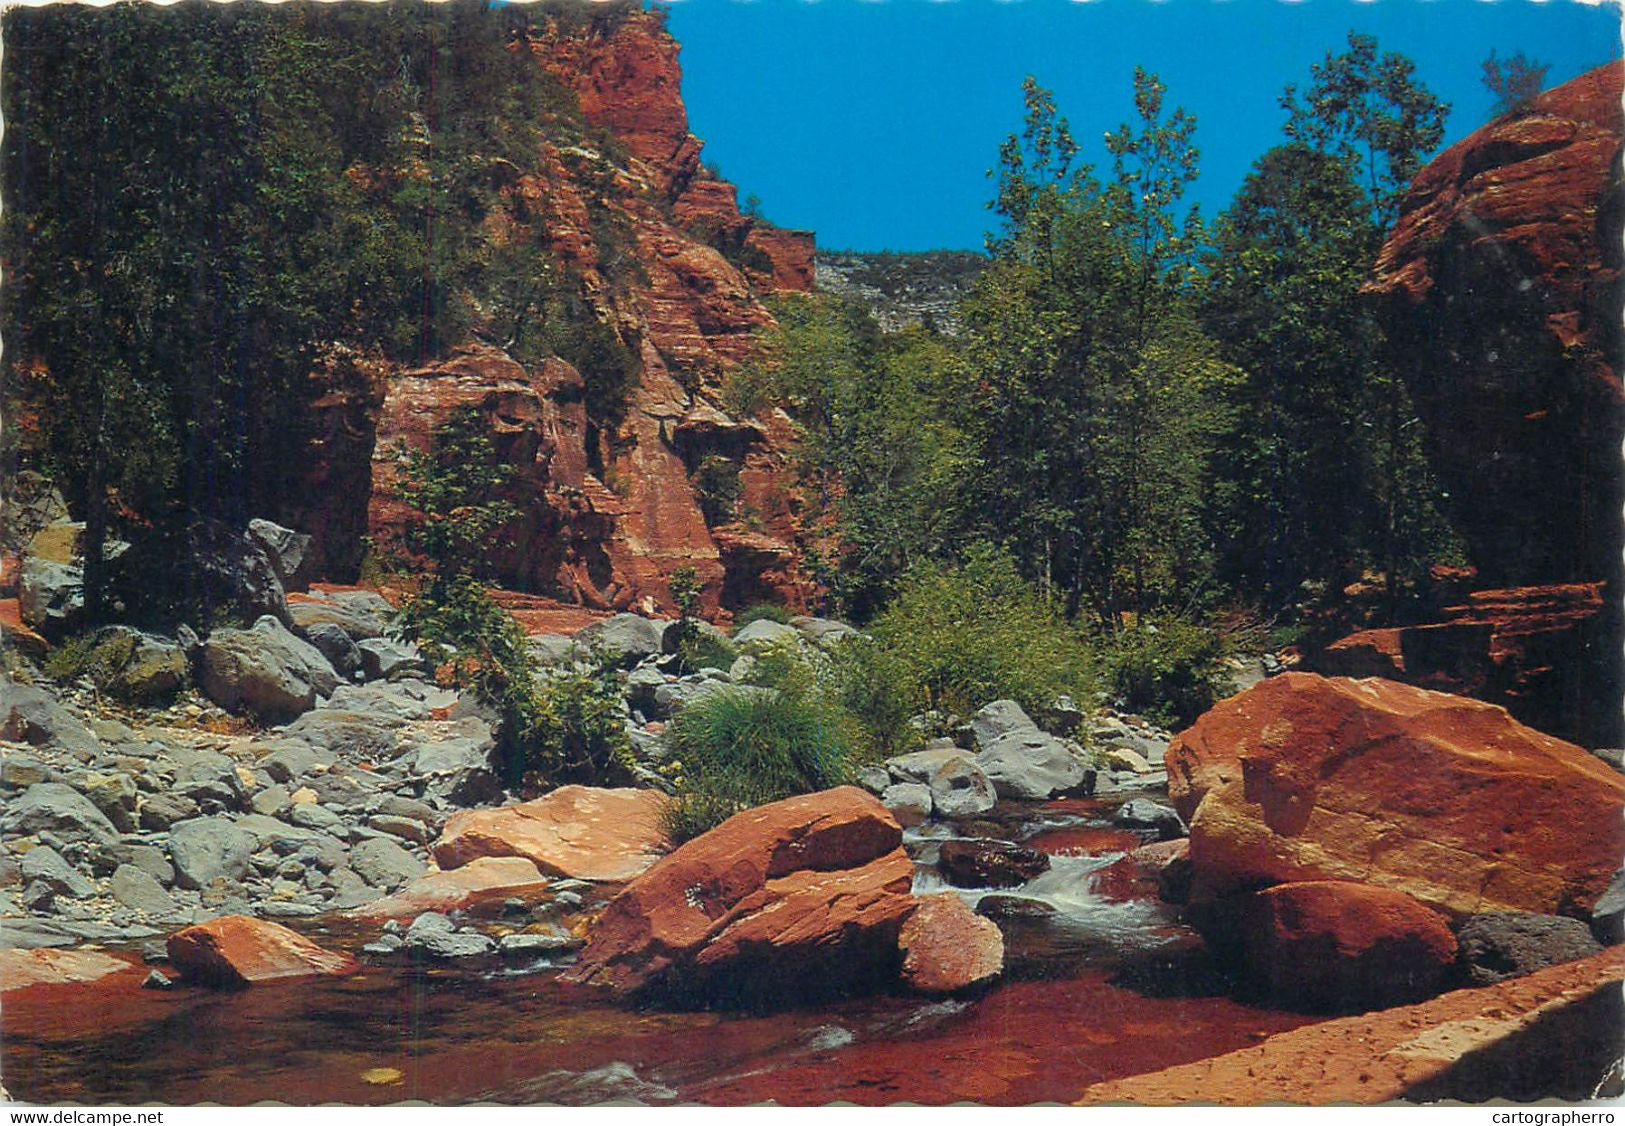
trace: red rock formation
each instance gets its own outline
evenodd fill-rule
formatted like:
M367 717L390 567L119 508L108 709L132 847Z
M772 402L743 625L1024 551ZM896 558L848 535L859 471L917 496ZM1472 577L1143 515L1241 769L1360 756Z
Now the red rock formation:
M545 890L549 882L530 860L518 856L479 857L451 871L432 871L418 877L389 896L363 905L346 913L349 917L368 920L411 919L425 911L448 912L454 909L474 911L497 908L503 900L513 897L534 897Z
M432 851L441 868L452 869L484 856L519 856L527 859L546 875L601 881L624 881L641 874L667 849L661 814L668 799L653 790L603 789L572 785L561 787L536 800L494 809L463 810L450 817Z
M1625 778L1580 748L1524 727L1499 707L1378 679L1352 680L1288 672L1215 706L1172 742L1166 754L1170 796L1189 825L1195 900L1286 882L1336 879L1395 888L1453 914L1514 910L1581 915L1603 893L1625 847Z
M945 893L921 898L918 908L905 922L899 935L899 946L903 953L902 979L913 991L934 995L958 993L987 984L1002 972L1004 956L1003 938L996 924L973 913L958 895Z
M1084 1091L1078 1104L1129 1102L1144 1105L1203 1103L1223 1105L1381 1103L1404 1098L1509 1099L1524 1101L1541 1098L1585 1099L1619 1052L1619 981L1625 970L1625 953L1616 947L1584 961L1554 967L1488 987L1454 991L1419 1004L1318 1023L1271 1036L1255 1046L1155 1072L1099 1083Z
M814 991L836 991L859 982L895 976L898 931L917 903L909 894L913 866L901 848L901 828L876 798L854 787L843 787L746 810L661 859L609 904L567 980L606 987L623 996L650 991L680 1000L761 1001Z
M1400 891L1345 881L1310 881L1278 885L1247 896L1241 908L1241 945L1248 976L1270 999L1296 1009L1339 1010L1382 1008L1434 995L1455 958L1457 942L1442 916Z
M1503 705L1518 719L1540 730L1592 746L1615 745L1620 718L1619 693L1610 691L1602 670L1605 647L1616 644L1601 582L1472 592L1462 604L1444 608L1438 623L1360 631L1336 641L1310 660L1313 670L1330 676L1378 676Z
M1620 446L1625 427L1625 397L1618 368L1622 201L1619 161L1622 137L1621 87L1625 64L1614 62L1540 95L1527 113L1497 119L1441 154L1415 180L1377 261L1370 291L1381 308L1395 342L1395 359L1427 424L1428 454L1450 495L1451 510L1485 579L1502 584L1613 579L1620 563Z
M59 985L92 982L114 974L132 970L136 963L99 950L81 949L24 949L0 948L0 994L40 985Z
M407 515L392 495L392 446L401 441L423 449L437 424L459 405L475 405L488 418L494 443L515 470L510 495L525 514L496 560L502 583L600 609L628 609L651 600L657 611L674 612L668 584L676 569L692 566L704 586L701 609L712 613L766 598L803 608L810 590L796 543L802 517L789 453L796 439L787 419L764 426L727 419L713 399L725 371L755 353L758 331L772 323L762 293L811 287L811 235L765 229L739 212L733 186L699 169L700 142L688 132L675 44L653 13L620 10L611 17L553 18L520 43L577 97L589 126L603 132L566 140L550 131L529 171L513 168L500 187L509 205L486 221L493 244L541 243L557 276L573 279L580 316L594 319L631 358L632 374L623 407L614 417L589 417L574 370L554 361L530 371L490 345L471 345L437 364L392 376L378 427L371 509L372 535L387 540ZM749 542L708 527L691 475L710 454L735 462L762 523ZM707 429L720 420L725 438ZM590 367L587 378L608 378Z
M245 916L225 916L175 932L167 939L168 958L186 979L219 986L240 987L256 983L304 976L352 974L360 969L358 962L345 954L328 951L286 927L274 923Z

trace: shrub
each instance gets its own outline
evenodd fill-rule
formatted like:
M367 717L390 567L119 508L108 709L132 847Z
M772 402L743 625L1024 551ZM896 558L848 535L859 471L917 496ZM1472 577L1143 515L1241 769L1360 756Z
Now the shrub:
M846 718L835 707L822 705L817 697L798 693L734 688L718 691L687 706L670 725L665 738L672 760L681 766L678 793L666 807L666 830L675 844L707 831L741 810L800 794L829 788L849 781L856 760Z
M966 715L994 699L1011 698L1030 711L1042 711L1063 693L1087 699L1092 656L1082 636L1019 574L1009 555L983 544L968 551L962 564L954 569L929 564L911 569L895 602L874 623L870 632L893 663L891 675L918 683L927 706Z
M1103 663L1113 693L1123 706L1168 727L1185 727L1210 708L1217 698L1224 669L1220 663L1223 648L1218 633L1176 618L1160 618L1123 631L1104 645Z
M696 630L693 634L684 638L679 642L678 651L685 672L695 672L708 667L727 671L738 658L739 652L725 640L712 634Z
M50 650L43 663L43 670L49 678L59 683L69 683L90 672L96 648L96 642L93 634L84 634L63 641Z
M738 614L735 619L733 629L736 633L755 621L766 620L781 624L788 624L792 616L789 610L784 607L770 603L757 603Z
M924 732L911 720L924 709L927 694L907 663L898 653L887 650L868 637L848 638L836 648L830 659L830 676L839 705L860 724L867 740L867 758L883 759L915 750L923 741Z
M622 693L614 662L595 655L594 662L557 669L534 689L536 708L534 720L525 740L525 766L542 777L543 781L578 780L601 784L629 779L633 758L622 703Z

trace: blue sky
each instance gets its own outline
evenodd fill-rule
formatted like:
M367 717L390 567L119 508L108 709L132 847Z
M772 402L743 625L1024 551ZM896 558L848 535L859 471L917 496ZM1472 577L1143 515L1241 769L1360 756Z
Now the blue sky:
M693 131L707 142L704 154L780 225L812 228L826 248L873 249L979 248L992 216L984 209L998 144L1021 124L1021 78L1030 73L1052 89L1087 155L1103 166L1100 137L1130 115L1132 71L1137 62L1161 74L1170 101L1196 114L1203 172L1192 193L1209 216L1224 209L1255 158L1280 139L1279 95L1288 82L1306 83L1311 66L1355 29L1416 60L1420 79L1453 106L1446 145L1484 122L1492 99L1481 83L1481 64L1492 48L1549 63L1548 86L1620 56L1619 9L1564 0L1301 0L851 0L674 0L669 26L683 46L684 92Z

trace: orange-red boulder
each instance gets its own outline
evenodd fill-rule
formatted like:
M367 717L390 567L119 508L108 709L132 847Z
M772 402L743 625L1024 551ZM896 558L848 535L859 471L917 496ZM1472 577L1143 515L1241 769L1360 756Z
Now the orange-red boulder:
M1436 993L1455 957L1458 943L1441 915L1400 891L1344 881L1310 881L1278 885L1246 896L1240 908L1242 958L1251 982L1276 1003L1308 1010L1359 1010L1412 1002Z
M57 985L90 982L118 973L134 969L136 963L100 950L39 948L35 949L0 948L0 994L37 985Z
M677 1002L772 1005L896 978L898 930L916 905L909 893L913 867L900 847L901 828L877 799L856 787L842 787L749 809L676 849L630 883L603 913L568 980L607 987L621 995L652 993Z
M545 890L549 882L529 859L517 856L476 858L453 870L426 872L389 896L360 906L346 913L352 917L370 919L408 919L426 911L447 912L453 909L475 910L493 906L510 897L533 897Z
M1002 972L1004 956L1003 936L995 923L974 913L957 894L946 893L920 898L918 907L903 925L898 939L903 955L901 973L904 983L914 991L934 995L955 994L987 984Z
M453 869L480 857L517 856L530 860L545 875L600 881L625 881L641 873L666 851L666 837L661 818L667 799L657 791L631 788L605 789L573 785L561 787L536 800L498 808L459 811L449 819L433 851L442 869Z
M1583 749L1518 724L1500 707L1379 679L1354 680L1288 672L1218 704L1172 742L1166 754L1170 796L1188 823L1196 900L1286 882L1336 878L1395 888L1455 915L1514 910L1580 915L1604 892L1625 848L1625 779Z
M299 977L349 974L357 971L360 965L348 955L324 949L312 941L279 924L244 916L225 916L175 932L167 941L169 959L185 979L218 986L240 987L263 982Z

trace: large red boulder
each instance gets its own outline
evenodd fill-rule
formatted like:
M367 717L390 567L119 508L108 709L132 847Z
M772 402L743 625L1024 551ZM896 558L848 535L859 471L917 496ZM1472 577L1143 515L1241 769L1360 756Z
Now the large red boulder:
M855 787L842 787L749 809L667 855L631 883L609 904L567 980L607 987L619 995L654 994L679 1003L708 1002L771 1005L896 979L899 931L917 903L909 893L913 867L901 847L901 829L878 799Z
M1500 707L1379 679L1354 680L1288 672L1218 704L1172 742L1166 754L1170 796L1189 825L1194 900L1276 884L1312 880L1351 880L1395 888L1455 915L1514 910L1582 915L1605 890L1625 848L1625 779L1583 749L1518 724Z
M667 799L657 791L631 788L605 789L573 785L561 787L536 800L498 808L459 811L450 818L432 851L441 869L453 869L480 857L518 856L530 860L544 875L600 881L625 881L645 871L666 849L666 836L661 817Z
M1250 980L1275 1003L1308 1010L1371 1009L1412 1002L1435 994L1456 957L1457 942L1443 916L1400 891L1344 881L1311 881L1278 885L1246 896L1240 908L1242 958Z
M1003 936L995 923L974 913L957 894L944 893L921 898L917 908L900 929L899 946L903 954L901 973L905 985L917 992L932 995L954 994L988 984L1002 972L1004 957Z
M244 916L225 916L177 931L167 941L168 958L184 978L217 986L240 987L263 982L299 977L349 974L359 971L359 964L347 954L327 950L280 924Z

